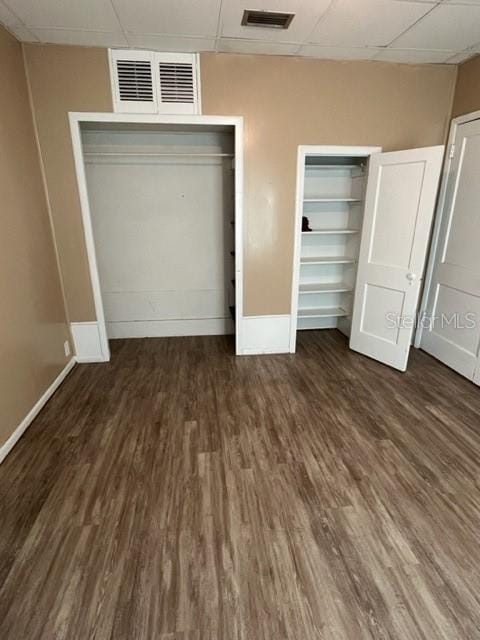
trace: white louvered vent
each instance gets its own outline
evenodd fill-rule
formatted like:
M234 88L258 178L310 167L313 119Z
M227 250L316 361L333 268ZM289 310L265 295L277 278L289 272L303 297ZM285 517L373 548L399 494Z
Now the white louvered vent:
M161 99L162 102L179 103L194 103L194 97L193 68L191 64L183 64L174 63L160 62L159 66Z
M196 114L200 113L197 85L197 56L193 54L163 53L128 50L110 50L114 111L119 112L181 114Z
M110 53L113 100L115 112L153 113L157 111L156 103L156 92L154 78L154 58L151 52L127 50L111 50Z
M153 92L152 71L150 62L146 61L117 60L117 70L120 101L128 101L149 102L153 102Z
M197 77L196 56L192 54L156 53L158 67L159 89L159 111L163 113L173 113L192 114L199 113L197 91Z

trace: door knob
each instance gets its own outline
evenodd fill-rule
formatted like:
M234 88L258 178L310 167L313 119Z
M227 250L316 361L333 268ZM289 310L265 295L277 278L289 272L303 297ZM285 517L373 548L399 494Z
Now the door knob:
M416 274L412 273L407 273L406 278L411 282L415 280L416 278Z

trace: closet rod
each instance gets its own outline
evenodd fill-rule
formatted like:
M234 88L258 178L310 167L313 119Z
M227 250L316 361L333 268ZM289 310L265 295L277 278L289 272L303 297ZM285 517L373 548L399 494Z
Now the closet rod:
M170 156L177 157L228 157L233 158L235 154L221 153L188 153L182 152L178 153L172 152L93 152L85 151L83 155L90 156L120 156L159 157L166 157Z

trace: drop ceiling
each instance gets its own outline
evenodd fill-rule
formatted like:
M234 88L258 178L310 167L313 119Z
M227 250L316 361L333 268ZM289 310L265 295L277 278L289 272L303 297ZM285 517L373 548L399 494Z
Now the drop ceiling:
M151 49L166 51L208 51L292 55L320 58L377 60L413 63L458 63L480 53L480 0L167 0L0 0L0 20L20 41L75 45ZM294 19L286 30L242 26L243 9L268 10L296 13Z

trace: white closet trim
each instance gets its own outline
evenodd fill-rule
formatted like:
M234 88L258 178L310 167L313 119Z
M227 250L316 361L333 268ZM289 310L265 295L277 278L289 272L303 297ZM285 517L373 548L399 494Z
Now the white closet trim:
M99 278L85 170L85 155L82 148L81 123L111 123L144 124L197 126L229 126L234 128L235 144L235 265L236 295L236 352L238 356L248 352L243 348L243 331L244 327L243 302L243 181L244 174L243 167L243 117L237 116L166 115L115 113L88 113L70 112L69 117L73 150L82 215L88 262L102 352L103 360L108 362L110 355L103 304Z

